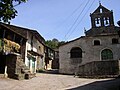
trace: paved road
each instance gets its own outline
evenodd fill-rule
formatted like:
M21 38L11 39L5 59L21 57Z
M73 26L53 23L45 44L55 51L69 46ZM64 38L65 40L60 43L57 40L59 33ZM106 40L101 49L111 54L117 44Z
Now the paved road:
M0 90L67 90L65 89L74 90L106 90L105 88L111 87L111 85L115 84L114 87L115 88L118 83L119 85L120 81L119 79L115 80L112 80L108 81L108 79L88 79L80 78L76 78L72 76L67 75L51 74L40 73L36 75L36 77L29 80L21 80L17 81L19 80L7 79L0 79ZM102 83L106 84L105 85L104 87ZM115 90L120 90L118 89L112 89Z

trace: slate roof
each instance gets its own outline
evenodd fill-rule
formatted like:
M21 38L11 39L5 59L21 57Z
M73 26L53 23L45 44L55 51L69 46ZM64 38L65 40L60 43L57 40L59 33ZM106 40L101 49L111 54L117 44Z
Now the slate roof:
M39 41L40 42L44 45L45 45L44 42L45 44L45 39L35 30L30 29L17 26L13 25L6 24L4 23L0 23L0 25L18 34L26 39L28 39L27 36L27 32L29 32L33 34Z

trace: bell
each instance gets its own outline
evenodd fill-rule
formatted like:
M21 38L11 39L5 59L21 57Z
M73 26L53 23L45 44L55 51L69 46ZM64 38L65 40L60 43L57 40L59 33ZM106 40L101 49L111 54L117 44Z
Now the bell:
M99 19L97 17L97 24L99 24Z
M106 24L110 24L108 22L109 18L107 17L105 17Z
M108 24L108 20L106 20L106 24Z

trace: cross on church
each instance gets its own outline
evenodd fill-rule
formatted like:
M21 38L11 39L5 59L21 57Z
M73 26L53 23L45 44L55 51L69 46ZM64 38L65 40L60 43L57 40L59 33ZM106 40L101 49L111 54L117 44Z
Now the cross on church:
M101 5L101 0L99 0L99 5Z

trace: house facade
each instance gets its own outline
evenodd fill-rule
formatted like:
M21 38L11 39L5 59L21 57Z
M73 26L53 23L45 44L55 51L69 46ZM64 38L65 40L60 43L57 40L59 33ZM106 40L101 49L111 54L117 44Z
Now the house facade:
M6 25L7 24L0 23L0 74L6 75L5 76L5 77L16 78L16 79L23 76L23 72L22 74L23 69L27 69L26 70L28 69L26 68L24 63L22 63L25 55L25 50L26 42L27 38L24 36L22 36L26 33L24 32L19 32L15 31L11 28Z
M52 68L52 63L54 59L54 57L55 51L49 47L47 45L45 48L45 68L44 66L45 70L51 70Z
M106 63L104 62L107 62L105 66L109 72L110 67L112 67L113 72L112 70L109 74L110 74L115 71L114 70L112 66L109 66L113 64L111 63L110 65L109 62L114 61L116 61L120 59L120 37L119 30L120 32L120 27L115 26L114 24L113 11L111 11L106 8L100 4L98 8L92 13L90 14L91 20L91 29L85 31L85 36L82 36L74 40L70 41L63 45L59 48L59 59L60 67L59 72L61 73L70 74L74 74L76 71L76 67L79 73L80 74L85 73L82 75L90 75L92 72L93 71L97 72L99 69L100 68L105 69L101 66ZM119 69L119 60L117 64L118 65L117 69ZM100 61L101 64L97 65ZM96 64L96 68L91 66L95 66ZM107 72L103 70L105 73ZM91 71L90 69L91 67ZM99 72L101 72L100 70ZM95 72L94 74L96 74ZM101 63L102 62L104 63ZM99 68L98 67L99 65ZM119 73L119 70L118 71Z
M59 49L54 49L54 60L52 62L52 69L59 69Z
M45 44L45 39L35 30L33 30L29 29L16 26L12 26L12 24L10 27L15 30L17 30L17 29L21 31L21 32L25 32L24 36L27 38L24 57L25 58L24 61L25 65L29 68L31 74L32 73L36 73L37 70L42 69L44 68L45 54L45 46L44 42Z
M25 73L28 74L35 74L38 69L44 68L45 50L45 43L44 45L45 40L44 39L37 31L24 28L16 26L5 24L1 23L0 27L1 31L0 32L2 33L0 37L0 49L1 53L0 57L2 57L1 63L0 66L0 72L4 74L7 73L8 75L8 76L13 77L19 79L20 77L23 78L25 77ZM12 72L12 75L10 75L11 74ZM7 65L7 69L6 67ZM17 72L17 76L16 74ZM8 56L10 57L7 57ZM10 71L10 74L9 73ZM14 77L15 76L17 77Z
M36 70L43 69L44 67L44 60L45 56L44 51L45 53L44 48L45 48L44 41L45 41L40 35L37 31L32 30L28 30L27 33L27 39L28 39L26 43L26 48L25 59L25 63L29 68L31 73L36 73Z

